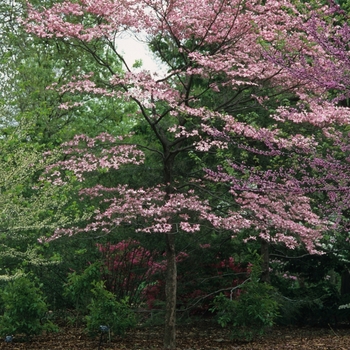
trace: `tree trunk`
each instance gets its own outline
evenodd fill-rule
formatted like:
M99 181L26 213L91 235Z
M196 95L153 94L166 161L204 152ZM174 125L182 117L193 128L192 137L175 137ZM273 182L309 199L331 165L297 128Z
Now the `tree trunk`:
M347 269L343 271L341 275L341 295L350 294L350 273L348 269Z
M175 235L170 233L171 234L166 234L167 252L166 250L167 258L166 285L165 287L166 299L165 329L164 330L164 349L176 349L176 304L177 282L177 267L176 263L175 240Z
M270 282L269 265L269 244L266 240L262 240L261 243L261 259L262 257L261 266L261 281L264 282L268 283Z

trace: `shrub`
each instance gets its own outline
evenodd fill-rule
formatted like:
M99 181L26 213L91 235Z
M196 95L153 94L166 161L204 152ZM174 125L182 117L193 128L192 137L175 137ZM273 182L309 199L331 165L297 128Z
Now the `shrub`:
M104 267L102 278L105 282L106 289L113 293L118 299L129 298L129 302L133 304L139 304L141 300L143 288L151 282L151 277L155 272L155 263L154 259L158 254L156 251L152 252L141 246L139 241L128 239L115 244L106 243L105 245L99 244L97 246L102 256L102 260Z
M279 305L275 298L273 287L266 283L260 283L258 277L259 273L259 269L253 268L251 276L241 287L235 297L228 297L222 294L215 298L214 303L213 311L217 312L218 322L223 327L229 325L233 326L232 331L232 338L243 340L252 340L255 336L263 334L267 328L272 326L279 315Z
M39 287L26 276L22 276L8 283L6 287L0 292L0 294L4 307L4 313L0 318L0 335L3 336L18 334L23 334L27 337L38 334L45 330L53 331L57 328L45 317L48 313L48 309L45 300Z
M93 295L91 302L88 306L89 314L86 316L87 328L88 333L93 336L100 332L100 326L103 325L108 326L111 333L119 335L123 335L128 328L135 326L136 322L135 316L128 304L128 300L124 299L120 301L117 301L112 293L106 290L103 281L92 283L93 287L91 291Z
M65 296L69 298L74 305L76 310L85 313L88 305L93 297L92 288L92 284L96 281L101 280L101 271L102 267L100 261L90 265L80 274L73 272L68 276L68 282L66 283L64 292Z

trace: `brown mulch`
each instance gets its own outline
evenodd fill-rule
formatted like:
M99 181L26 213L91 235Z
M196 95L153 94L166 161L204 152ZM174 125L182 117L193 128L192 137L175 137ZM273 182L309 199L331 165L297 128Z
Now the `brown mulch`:
M179 326L177 332L177 349L186 350L198 350L205 349L216 350L220 349L235 350L244 350L249 349L264 350L303 349L313 350L318 349L323 349L346 350L350 349L350 329L333 329L330 327L327 329L304 327L306 328L288 327L276 327L267 334L252 342L248 343L231 341L229 331L210 324L204 324L194 326ZM47 350L66 349L64 350L87 349L113 350L120 349L140 350L145 349L162 349L162 327L139 328L132 330L123 338L115 338L110 342L105 342L99 345L99 338L92 339L85 335L81 328L66 327L62 327L59 333L52 333L35 337L29 342L19 342L17 338L11 343L0 342L0 349L43 349Z

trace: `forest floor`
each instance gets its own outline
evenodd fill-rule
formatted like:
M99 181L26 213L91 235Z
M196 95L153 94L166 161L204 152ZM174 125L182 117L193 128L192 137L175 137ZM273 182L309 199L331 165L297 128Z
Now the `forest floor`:
M220 328L211 323L203 323L196 325L178 326L177 335L177 349L186 350L200 350L204 349L217 350L245 350L250 349L255 350L264 350L303 349L311 350L318 349L346 350L350 349L350 328L334 329L330 328L290 327L275 327L267 334L259 338L252 342L239 342L230 340L229 330ZM16 339L11 343L0 342L0 349L14 349L77 350L75 349L123 350L162 349L162 327L155 326L146 328L142 327L134 329L127 333L125 337L112 339L111 342L105 342L100 345L99 338L91 339L85 334L81 328L67 327L62 327L58 333L51 333L35 337L29 342L20 342Z

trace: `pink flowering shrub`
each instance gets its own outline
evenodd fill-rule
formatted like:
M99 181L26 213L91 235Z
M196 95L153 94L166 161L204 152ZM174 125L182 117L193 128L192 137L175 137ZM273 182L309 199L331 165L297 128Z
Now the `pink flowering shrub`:
M140 242L135 240L124 240L116 244L107 243L107 244L97 244L98 249L102 256L102 262L105 268L103 269L102 278L105 282L106 288L121 299L127 296L130 302L135 304L145 301L147 304L148 308L153 308L156 300L164 300L164 274L167 266L165 254L161 255L158 251L151 251L141 246ZM187 259L188 254L184 252L179 252L176 258L177 264Z
M110 243L97 245L104 268L102 272L102 277L108 290L112 292L121 299L127 296L130 302L136 305L145 302L148 309L158 308L165 300L165 273L167 266L166 255L155 250L151 251L143 247L139 241L128 239L115 244ZM195 252L191 256L182 251L177 254L176 259L179 271L178 309L189 309L192 314L202 313L207 311L211 306L216 290L224 289L224 293L228 298L233 287L235 298L240 295L241 290L235 287L241 284L250 273L250 269L241 265L235 261L233 257L223 258L216 257L214 262L206 263L202 266L192 264L197 258ZM210 249L210 244L201 246L202 249ZM195 273L193 270L195 265Z
M131 240L124 240L116 244L106 243L108 244L97 244L98 249L102 256L102 260L105 267L102 277L108 290L114 293L117 297L121 299L128 296L131 303L137 302L146 283L150 280L155 264L154 259L157 253L153 253L141 246L138 241L129 239Z

